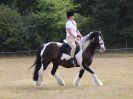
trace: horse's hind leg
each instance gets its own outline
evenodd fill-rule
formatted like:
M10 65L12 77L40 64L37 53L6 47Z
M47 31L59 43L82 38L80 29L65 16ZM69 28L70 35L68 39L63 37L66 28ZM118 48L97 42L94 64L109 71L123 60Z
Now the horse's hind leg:
M36 86L39 86L37 87L41 86L41 83L43 79L43 70L44 68L42 63L40 70L38 72L38 80L36 82Z
M89 66L84 66L85 69L89 72L90 72L92 78L96 86L102 86L103 84L99 79L93 70L91 70Z
M63 86L65 85L64 81L59 75L57 71L59 64L58 64L54 62L53 63L53 69L52 67L51 73L57 81L58 83L58 85Z
M40 70L38 72L38 80L36 82L36 86L41 86L41 82L43 81L43 71L46 70L47 67L50 63L50 61L45 59L42 59L42 64Z
M75 86L80 86L80 81L83 75L85 70L83 69L81 69L77 74L75 77L73 84Z

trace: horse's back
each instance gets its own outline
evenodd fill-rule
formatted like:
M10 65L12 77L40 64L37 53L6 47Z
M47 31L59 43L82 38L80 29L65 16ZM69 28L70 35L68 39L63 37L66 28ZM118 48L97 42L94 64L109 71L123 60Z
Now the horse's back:
M43 44L43 47L42 52L41 52L43 57L48 57L52 59L55 58L57 58L58 54L59 54L60 48L62 45L62 43L56 42L48 42L50 43Z

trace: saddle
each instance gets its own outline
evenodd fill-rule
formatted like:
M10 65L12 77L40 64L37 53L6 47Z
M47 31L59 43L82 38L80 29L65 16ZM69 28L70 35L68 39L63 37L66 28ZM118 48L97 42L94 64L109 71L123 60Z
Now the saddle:
M60 52L63 53L70 55L71 49L71 48L67 43L66 41L63 41L63 44L60 49ZM79 52L80 48L79 44L76 42L76 47L75 54L73 55L75 55Z

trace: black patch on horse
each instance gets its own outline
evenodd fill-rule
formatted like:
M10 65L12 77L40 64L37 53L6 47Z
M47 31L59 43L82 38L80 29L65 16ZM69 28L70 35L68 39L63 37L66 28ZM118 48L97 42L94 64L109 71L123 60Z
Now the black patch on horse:
M70 55L71 49L71 48L68 44L64 42L60 49L60 52L63 53ZM79 52L80 48L79 44L77 42L76 44L76 48L75 55Z

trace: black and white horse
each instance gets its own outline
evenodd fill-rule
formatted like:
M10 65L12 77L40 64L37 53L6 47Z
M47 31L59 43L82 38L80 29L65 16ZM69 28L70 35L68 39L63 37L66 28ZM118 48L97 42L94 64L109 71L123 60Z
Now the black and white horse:
M105 51L105 47L103 37L101 33L102 32L97 31L95 32L91 32L87 35L81 38L81 41L79 43L80 48L79 52L75 55L75 57L77 61L77 65L75 66L73 65L71 61L71 57L67 54L66 54L61 51L63 44L64 43L55 42L51 42L41 45L38 51L37 57L35 62L33 66L35 66L35 68L33 76L33 80L36 81L36 86L40 86L43 79L43 71L46 70L47 66L52 62L53 63L53 67L51 71L51 73L57 81L59 85L64 86L65 84L63 80L59 75L57 72L57 70L60 65L67 68L78 67L80 67L80 71L78 73L75 78L74 83L75 86L79 86L80 84L80 80L83 75L85 70L90 73L92 78L93 78L95 84L99 86L103 85L103 84L99 79L95 73L90 67L91 63L92 63L93 57L96 48L97 46L100 50L100 52L104 52Z

